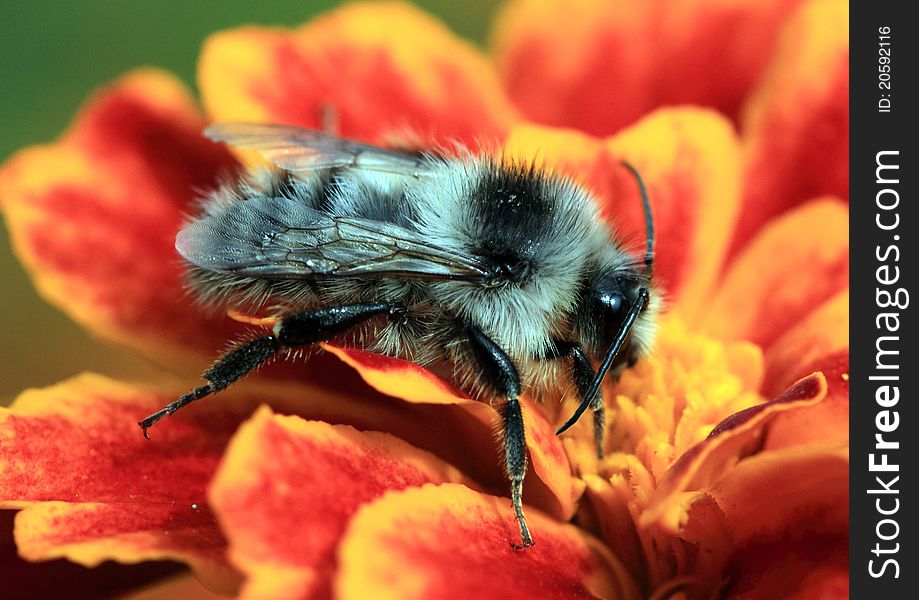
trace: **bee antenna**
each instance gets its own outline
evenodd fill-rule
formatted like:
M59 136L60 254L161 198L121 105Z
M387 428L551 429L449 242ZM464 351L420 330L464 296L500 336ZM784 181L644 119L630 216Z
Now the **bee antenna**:
M645 184L639 172L633 165L624 160L620 163L627 168L633 175L638 183L645 216L646 241L645 264L649 277L653 269L654 249L654 227L653 216L647 191Z
M600 366L580 404L575 412L563 426L557 430L556 435L561 434L577 422L580 417L592 403L606 374L612 365L627 337L638 315L649 299L649 293L647 288L639 288L638 296L632 305L617 333L616 337L606 353Z

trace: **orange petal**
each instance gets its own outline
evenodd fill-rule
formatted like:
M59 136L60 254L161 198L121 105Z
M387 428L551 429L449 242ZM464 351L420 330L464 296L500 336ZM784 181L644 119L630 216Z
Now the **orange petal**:
M183 293L182 272L174 246L176 231L198 192L214 186L218 172L233 170L235 162L227 152L200 137L203 123L188 93L175 78L157 71L139 71L126 76L91 99L59 142L18 152L0 171L0 195L16 252L25 265L43 296L94 332L158 357L192 348L214 351L231 335L228 329L194 311Z
M578 522L588 521L592 525L591 530L595 530L623 564L629 573L633 574L642 588L649 586L646 556L641 536L635 525L635 521L629 506L629 500L625 498L610 484L608 480L593 474L586 474L582 477L587 485Z
M222 600L226 597L214 593L205 588L194 576L184 575L159 582L142 590L122 596L122 600L174 600L178 598L185 600Z
M535 546L522 550L511 548L519 534L508 500L484 495L459 485L447 484L391 493L361 509L352 521L339 551L340 569L336 581L336 592L342 599L479 598L638 598L638 592L630 576L602 545L573 526L556 522L533 510L526 512L536 542Z
M849 291L845 289L825 301L770 346L766 354L766 363L765 390L771 394L785 387L806 373L811 372L818 363L824 363L826 357L839 355L848 351L849 339Z
M83 375L54 387L24 392L10 408L0 411L0 437L4 450L4 464L0 472L0 507L23 509L16 518L16 537L20 553L30 561L64 557L91 567L107 559L125 562L171 559L189 563L212 587L232 592L239 577L224 559L226 543L206 502L205 486L217 464L232 429L232 417L218 412L205 419L196 411L179 412L159 434L154 444L144 439L136 422L174 397L90 375Z
M498 64L509 94L528 116L545 124L574 127L596 135L612 133L650 111L664 105L690 103L711 106L734 118L745 95L761 74L771 54L781 21L800 0L722 2L714 0L689 3L628 1L615 2L544 0L518 0L506 3L496 22L492 40Z
M792 448L774 452L764 452L739 464L709 492L717 501L732 531L733 545L722 574L731 584L730 597L833 598L847 595L825 595L830 591L845 590L848 550L847 536L849 519L848 454L846 449ZM772 576L773 572L781 573L781 577Z
M827 397L817 405L779 415L769 426L767 437L763 449L771 449L808 444L832 448L847 447L849 442L849 353L846 349L837 353L828 355L810 365L813 370L822 372L828 380L828 390Z
M722 597L742 600L754 600L760 598L780 598L790 600L830 600L850 597L849 582L848 536L828 535L792 540L785 538L774 539L748 548L734 556L732 563L725 572L725 579L731 583L721 591Z
M363 379L375 389L385 394L401 398L414 403L451 404L459 404L470 402L469 397L453 387L447 382L414 363L354 349L338 347L322 343L322 347L359 372Z
M805 4L795 13L783 30L777 53L745 109L742 128L745 146L745 185L742 214L733 240L733 251L739 250L754 231L771 217L812 198L827 194L848 199L849 82L848 77L848 3L844 0L816 0Z
M751 458L740 462L719 481L706 490L715 499L731 529L734 544L739 547L759 540L780 537L796 538L829 533L844 534L848 528L848 482L849 462L847 449L805 448L790 448L771 452L762 452Z
M328 597L336 563L335 548L349 520L359 507L388 491L433 482L461 482L466 480L457 470L433 456L387 434L372 432L360 432L350 427L274 415L265 407L244 424L233 438L211 486L209 497L230 542L230 557L248 577L242 596L249 598L291 598Z
M215 34L205 44L199 66L199 85L205 105L214 121L250 121L286 123L318 129L323 127L322 114L332 112L343 136L379 143L391 140L393 135L406 134L426 140L474 142L479 137L500 137L516 117L487 58L473 46L455 37L443 24L405 3L353 3L331 12L295 30L248 27Z
M407 414L402 403L389 403L371 393L355 397L338 396L303 385L243 385L190 406L155 426L152 441L144 440L136 422L177 397L173 390L156 391L113 381L94 375L84 375L51 388L24 393L10 408L0 410L0 439L5 461L0 468L0 507L23 508L16 521L20 554L35 561L60 556L89 565L107 559L130 562L171 558L189 563L213 587L231 592L239 577L225 561L226 543L206 502L206 488L234 429L266 399L281 410L357 425L364 428L417 429L416 416Z
M187 570L180 564L169 561L146 562L135 565L127 565L109 562L90 569L63 559L34 563L29 562L17 553L13 533L16 510L0 510L0 574L4 587L4 598L22 600L52 598L121 598L140 587ZM195 579L190 573L188 578Z
M829 562L833 573L845 563L838 558L847 556L848 502L848 453L846 449L798 448L773 452L762 452L737 464L701 494L686 495L681 503L686 515L675 534L689 544L673 554L678 557L694 557L698 562L679 567L671 576L684 574L689 576L694 597L711 597L729 580L731 587L749 593L755 588L757 597L789 597L792 591L823 585L822 577L798 577L792 582L770 579L768 572L780 569L784 575L797 571L787 560L788 554L809 556L817 573Z
M659 523L671 531L678 531L686 516L684 491L705 489L715 482L738 461L750 452L762 435L763 426L779 413L812 405L821 401L826 395L826 381L822 374L815 373L797 382L776 399L741 411L725 419L715 427L706 439L693 447L678 459L662 478L650 503L641 518L642 526Z
M611 139L607 145L612 156L627 160L639 170L647 185L655 220L655 275L682 314L691 317L705 301L705 295L720 270L737 214L739 186L738 142L730 124L721 116L713 112L692 108L673 108L659 110ZM623 169L615 169L607 181L610 191L605 199L604 214L615 223L621 223L623 232L639 232L637 248L643 244L644 219L634 179Z
M809 202L768 223L732 262L719 288L710 300L701 324L702 332L727 340L748 340L767 348L791 326L799 321L818 306L848 285L848 207L838 200L826 198ZM775 385L769 392L776 393L805 373L798 372L794 378ZM844 326L842 319L835 327Z
M823 371L828 383L827 398L819 404L808 408L779 415L770 425L765 447L769 449L802 444L816 444L828 447L847 447L849 438L849 346L848 333L849 299L847 290L830 299L800 323L775 342L767 354L767 393L808 372Z
M489 404L472 400L455 390L434 374L410 362L383 357L365 352L324 345L328 350L356 369L363 379L378 391L413 403L435 405L424 411L431 424L446 422L457 429L446 432L450 437L440 436L440 442L419 443L472 475L489 490L503 493L508 486L501 462L503 454L493 436L500 425L500 416ZM571 468L561 440L554 433L554 428L540 407L524 396L522 406L531 470L537 477L528 476L524 485L524 497L526 502L567 520L573 514L576 502L584 487L571 477ZM492 465L491 469L483 470L484 465Z
M63 502L44 502L27 507L17 514L14 532L20 555L27 560L38 561L63 558L92 568L110 559L129 564L162 559L177 560L189 564L200 578L214 589L226 593L234 593L239 583L239 576L225 560L226 542L210 509L193 503L174 504L137 502L122 504L67 501Z

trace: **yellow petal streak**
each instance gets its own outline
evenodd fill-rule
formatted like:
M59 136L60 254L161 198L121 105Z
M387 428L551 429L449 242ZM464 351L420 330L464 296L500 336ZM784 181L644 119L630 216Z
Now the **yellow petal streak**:
M727 416L761 402L763 398L758 393L764 370L762 353L757 346L745 342L725 343L689 331L683 323L674 317L668 317L660 330L657 347L652 356L624 373L615 391L616 397L610 404L611 421L607 441L608 455L600 469L611 475L631 473L626 479L638 475L638 464L647 473L638 479L652 482L659 479L678 457L707 436L714 426Z
M634 569L646 572L648 589L655 589L682 573L702 571L706 566L697 552L687 550L687 544L657 524L641 523L641 516L651 505L660 482L667 470L688 450L706 438L716 425L732 414L763 402L764 398L758 393L764 373L764 358L758 346L745 342L727 342L696 333L674 315L662 318L656 346L651 356L624 372L615 387L606 390L608 427L605 457L598 466L592 456L592 423L579 424L566 443L572 462L582 474L587 485L585 511L582 515L598 527L615 554ZM720 530L709 535L720 540Z

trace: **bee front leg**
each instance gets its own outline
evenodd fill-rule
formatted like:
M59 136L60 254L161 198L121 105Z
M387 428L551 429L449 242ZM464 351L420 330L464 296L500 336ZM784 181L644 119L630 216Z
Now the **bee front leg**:
M480 375L483 381L497 393L507 399L502 410L504 448L506 473L511 483L511 497L522 540L521 545L511 544L516 548L524 548L534 545L523 511L522 487L527 468L527 461L525 431L519 399L521 388L519 374L511 359L500 346L488 337L475 325L466 325L466 332L474 354L481 369Z
M585 396L589 389L595 375L594 371L582 349L577 343L559 340L553 340L549 358L555 359L568 357L572 358L572 378L581 397ZM596 453L598 458L602 459L604 455L604 445L606 422L605 408L602 390L598 390L591 406L594 417L594 428Z
M194 389L177 400L139 422L145 437L149 438L148 429L164 417L172 414L192 402L224 389L240 379L283 349L309 345L332 338L373 317L399 312L395 306L383 303L371 304L359 304L313 310L290 314L278 320L271 334L259 337L233 348L218 359L201 377L209 383Z

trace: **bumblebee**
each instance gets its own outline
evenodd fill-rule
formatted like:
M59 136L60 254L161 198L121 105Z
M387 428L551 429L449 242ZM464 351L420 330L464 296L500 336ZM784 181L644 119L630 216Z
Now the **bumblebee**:
M593 410L598 453L602 453L605 419L600 385L608 372L617 373L650 351L659 307L652 281L653 226L647 194L639 174L628 164L640 188L646 216L646 249L643 257L630 254L603 222L589 193L566 177L533 164L459 150L455 156L392 151L309 130L280 125L226 124L212 126L204 132L210 139L260 154L270 165L225 183L202 200L200 213L177 234L176 247L186 264L192 295L208 306L241 311L270 309L272 331L233 346L202 375L205 383L139 423L145 435L156 422L190 403L224 389L266 361L325 341L415 362L452 381L477 399L500 400L504 460L523 548L534 544L522 509L522 485L527 466L524 424L519 399L525 389L542 397L558 389L563 368L582 401L558 433L568 430L589 407Z

